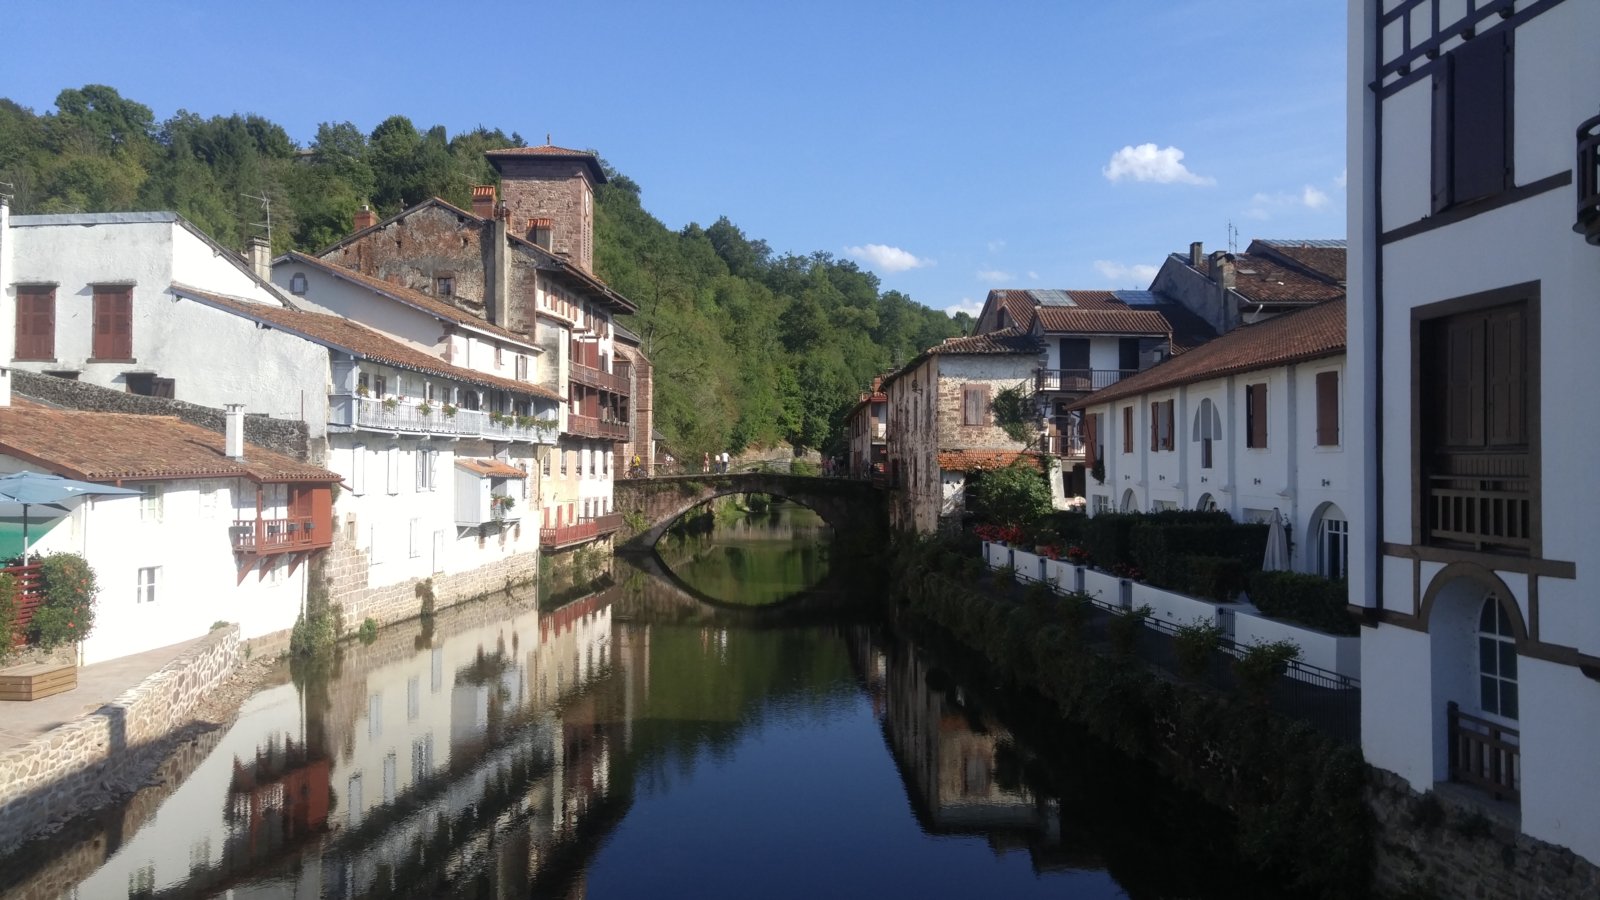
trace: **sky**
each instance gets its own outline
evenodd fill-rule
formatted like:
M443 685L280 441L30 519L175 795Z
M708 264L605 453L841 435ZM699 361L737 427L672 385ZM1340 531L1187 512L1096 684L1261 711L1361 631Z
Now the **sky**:
M480 125L571 148L592 149L641 186L644 206L671 229L724 217L779 252L825 252L852 259L931 308L976 311L990 288L1144 288L1165 256L1200 240L1208 251L1261 238L1344 238L1345 4L1332 0L1156 0L753 2L402 2L116 2L8 0L1 14L0 95L44 113L61 89L101 82L152 108L159 122L182 108L203 116L254 113L279 123L304 146L321 122L351 121L367 132L390 115L407 114L420 129L441 123L453 134Z

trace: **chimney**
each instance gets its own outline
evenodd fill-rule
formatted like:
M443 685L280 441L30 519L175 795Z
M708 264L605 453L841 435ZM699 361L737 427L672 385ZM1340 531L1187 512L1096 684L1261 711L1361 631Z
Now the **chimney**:
M539 246L547 250L551 250L553 245L554 219L547 217L537 217L528 219L528 238Z
M12 234L10 228L9 196L0 192L0 308L10 308L6 297L14 291L12 270L13 264ZM8 360L15 344L11 329L15 326L17 316L11 312L0 313L0 361Z
M490 253L490 266L487 303L491 323L509 329L511 282L511 256L509 248L509 216L503 201L494 212Z
M1232 257L1224 251L1216 251L1211 254L1210 260L1212 269L1211 278L1225 290L1232 290L1235 286L1235 275Z
M1203 248L1203 243L1198 241L1190 244L1189 262L1192 268L1199 269L1205 258Z
M246 254L252 270L259 279L270 282L271 278L271 248L267 239L261 236L251 237L247 245Z
M496 188L492 185L474 185L472 189L472 211L475 216L486 219L493 217L496 203Z
M244 409L243 404L226 404L225 409L225 455L229 458L236 461L244 461Z
M363 204L360 210L355 213L353 221L354 231L360 231L372 227L377 221L374 213L367 204Z

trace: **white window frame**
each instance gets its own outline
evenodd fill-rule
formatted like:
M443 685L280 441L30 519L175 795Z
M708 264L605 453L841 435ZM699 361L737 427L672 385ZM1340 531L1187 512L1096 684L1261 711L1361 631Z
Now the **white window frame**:
M137 571L136 597L135 602L140 605L155 603L159 597L162 572L162 566L151 566L147 567L140 567Z
M140 506L140 518L141 522L162 523L164 516L164 485L158 482L140 484L139 489L141 493Z
M364 495L366 491L366 444L357 444L352 447L351 482L350 486L353 495L358 496Z
M422 532L420 519L412 517L409 521L409 558L414 559L420 557L421 553L420 539Z

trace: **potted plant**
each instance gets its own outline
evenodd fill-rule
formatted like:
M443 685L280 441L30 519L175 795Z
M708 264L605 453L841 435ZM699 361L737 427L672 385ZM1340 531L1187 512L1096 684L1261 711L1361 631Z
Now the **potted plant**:
M447 419L453 419L458 411L457 407L451 404L447 403L442 408L442 412Z
M498 411L491 411L489 414L489 419L491 423L498 424L504 423L506 419L505 415Z
M393 396L385 397L382 403L383 407L386 412L393 412L398 406L398 399Z
M369 387L363 383L357 385L356 392L357 396L364 398L368 397L370 394Z
M432 405L425 400L417 406L417 411L422 417L427 417L431 415L433 411Z

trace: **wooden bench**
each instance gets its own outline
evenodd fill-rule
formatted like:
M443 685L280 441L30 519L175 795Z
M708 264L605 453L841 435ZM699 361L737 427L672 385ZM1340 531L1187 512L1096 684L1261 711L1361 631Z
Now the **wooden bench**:
M77 685L77 667L73 665L49 664L32 664L0 669L0 701L31 701L75 689Z

